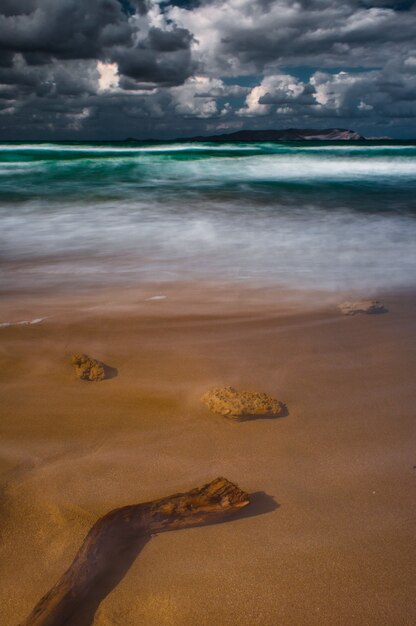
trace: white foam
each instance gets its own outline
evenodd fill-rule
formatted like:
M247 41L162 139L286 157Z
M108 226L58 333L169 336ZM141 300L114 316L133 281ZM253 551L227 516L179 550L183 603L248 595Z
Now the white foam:
M34 325L38 324L42 322L48 318L44 317L46 318L36 318L32 320L26 320L15 322L6 322L0 323L0 328L3 328L17 326L21 326Z
M298 149L309 151L346 151L351 152L384 151L388 150L393 151L405 151L416 152L416 145L401 145L381 144L373 145L366 143L356 145L345 144L341 145L339 144L333 145L318 145L314 146L308 145L302 145L302 147L297 146ZM287 149L287 145L284 147Z
M83 145L59 144L22 144L16 145L4 144L0 144L0 151L15 152L27 151L34 152L58 152L63 153L67 152L92 153L107 153L122 154L154 152L166 153L173 152L202 151L223 151L221 150L243 151L252 150L257 148L259 144L249 144L237 145L233 143L228 143L214 144L191 142L193 143L163 144L129 146L105 145L98 146L85 144Z
M406 158L397 158L393 159L386 157L358 158L339 157L334 158L326 157L317 158L313 156L294 153L248 156L236 159L232 157L215 158L211 159L169 163L169 173L171 177L186 179L192 185L196 185L205 180L217 183L221 181L297 181L302 182L314 180L319 181L383 180L397 178L416 178L416 159Z
M319 283L320 288L367 289L414 285L416 273L416 221L412 216L398 213L362 213L340 208L330 211L313 206L302 206L297 209L276 205L258 210L247 202L226 200L215 202L199 194L197 207L174 199L177 204L154 201L147 207L141 202L119 203L98 203L87 207L59 203L55 210L32 204L29 211L15 210L2 220L3 283L6 287L42 284L63 285L67 283L98 284L115 281L134 283L142 281L179 280L198 277L231 280L257 280L306 287ZM162 301L163 294L156 294L150 299Z
M48 165L48 161L40 161L32 162L14 162L10 163L0 162L0 176L21 175L26 175L31 174L42 171L43 168Z
M152 301L163 300L167 298L167 296L165 295L156 295L154 296L153 296L146 298L146 301Z

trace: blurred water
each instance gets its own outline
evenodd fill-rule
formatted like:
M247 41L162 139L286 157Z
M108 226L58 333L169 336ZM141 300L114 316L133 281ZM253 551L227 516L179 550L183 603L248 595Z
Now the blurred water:
M168 145L106 144L0 144L0 241L1 287L17 289L67 286L72 287L102 285L112 282L135 284L145 281L197 279L266 283L298 288L371 290L414 286L416 263L416 146L399 142L372 144L307 144L174 144Z

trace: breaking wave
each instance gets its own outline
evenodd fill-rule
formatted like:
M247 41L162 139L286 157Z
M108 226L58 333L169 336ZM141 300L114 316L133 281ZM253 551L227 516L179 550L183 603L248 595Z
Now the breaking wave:
M110 281L137 282L200 278L263 282L304 288L343 289L378 289L413 285L416 274L416 202L416 145L397 143L387 144L173 144L167 145L105 144L0 144L0 238L3 287L105 284Z

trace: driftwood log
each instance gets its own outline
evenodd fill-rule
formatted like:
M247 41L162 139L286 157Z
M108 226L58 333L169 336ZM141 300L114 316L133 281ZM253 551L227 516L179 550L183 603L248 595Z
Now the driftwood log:
M249 496L225 478L218 478L203 487L151 502L123 507L111 511L96 522L89 532L69 568L51 590L40 600L22 626L86 626L92 623L96 611L100 603L123 577L141 549L149 539L151 534L223 521L229 515L249 504Z

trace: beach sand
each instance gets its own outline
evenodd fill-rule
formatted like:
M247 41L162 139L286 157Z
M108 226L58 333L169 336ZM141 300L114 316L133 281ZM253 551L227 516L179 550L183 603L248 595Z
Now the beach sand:
M0 327L1 421L1 557L0 624L16 626L64 572L94 521L114 507L151 500L201 485L222 475L253 495L251 504L240 517L221 524L161 534L150 539L127 573L97 609L95 626L277 626L409 626L416 623L415 591L416 569L415 550L416 476L414 379L416 350L415 296L411 294L381 294L388 314L344 316L335 308L344 295L321 298L282 295L276 290L171 285L120 292L72 295L4 294L3 322L47 318L38 324ZM209 412L199 399L210 387L227 385L265 392L287 403L288 415L277 419L259 419L237 423ZM85 352L118 370L116 377L97 383L77 381L69 361L73 352Z

